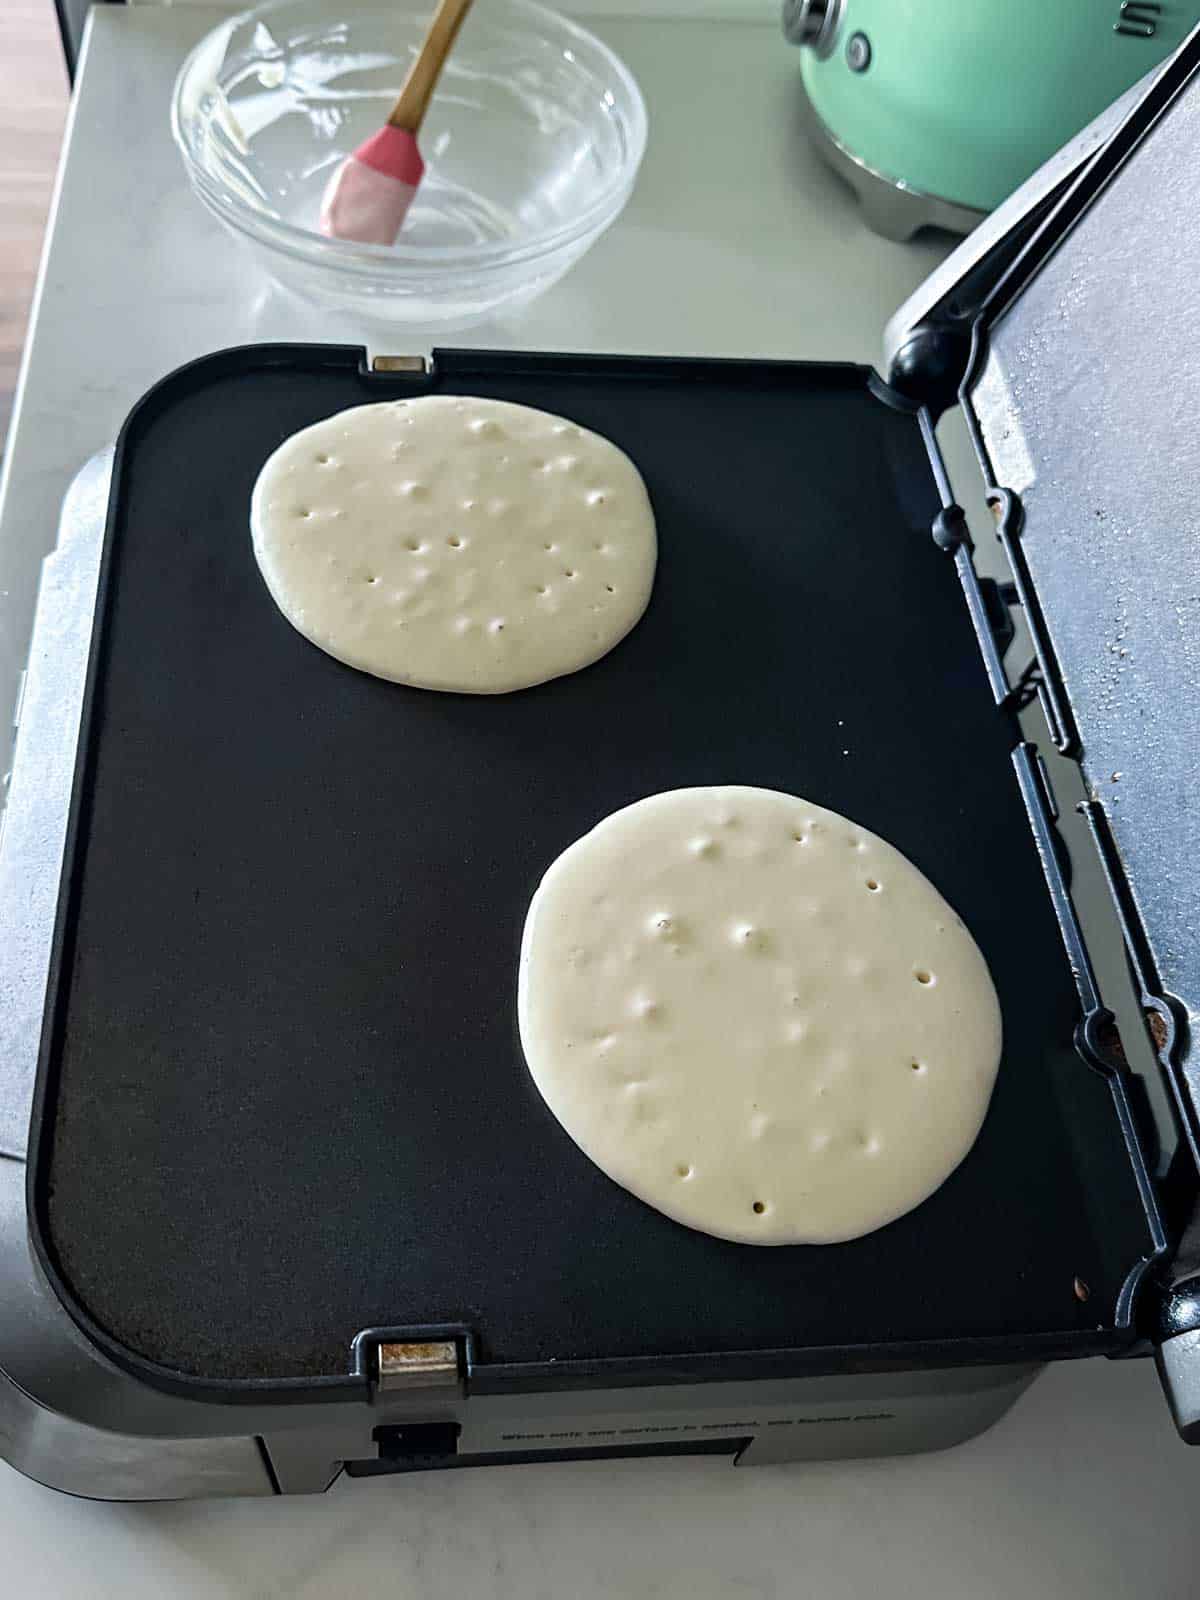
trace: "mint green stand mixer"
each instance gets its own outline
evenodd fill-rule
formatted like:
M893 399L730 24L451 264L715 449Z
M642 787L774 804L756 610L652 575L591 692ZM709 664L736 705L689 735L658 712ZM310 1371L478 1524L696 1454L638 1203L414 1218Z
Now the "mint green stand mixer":
M868 226L890 238L905 239L926 225L967 232L1097 114L1172 52L1200 17L1200 0L877 0L784 0L783 23L786 38L804 47L800 69L810 129L824 157L857 191Z

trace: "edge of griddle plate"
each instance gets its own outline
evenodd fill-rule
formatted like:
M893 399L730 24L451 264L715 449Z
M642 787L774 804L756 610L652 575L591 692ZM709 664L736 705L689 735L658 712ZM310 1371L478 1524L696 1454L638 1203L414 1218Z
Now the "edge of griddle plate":
M179 386L240 367L277 367L305 361L332 368L357 368L367 382L420 388L444 372L568 372L582 368L611 377L740 369L795 378L808 372L868 391L895 410L913 409L864 364L809 361L503 352L436 349L428 373L371 372L364 346L277 342L227 347L184 364L161 378L133 406L116 438L73 780L32 1107L26 1185L28 1232L36 1258L57 1299L89 1340L120 1367L168 1392L224 1404L369 1399L370 1383L351 1367L353 1340L348 1341L345 1374L210 1379L152 1361L110 1334L85 1310L59 1267L45 1210L47 1173L53 1138L53 1109L66 996L64 976L73 947L71 932L78 885L80 836L94 763L94 700L110 610L115 515L121 499L131 440L144 418ZM466 1374L475 1392L642 1386L675 1382L710 1382L1026 1362L1122 1352L1136 1340L1132 1328L1099 1326L1091 1330L793 1348L518 1363L471 1362ZM486 1346L486 1330L475 1329L474 1347Z
M131 440L144 418L178 387L189 385L202 375L226 371L252 359L256 366L283 366L301 357L330 367L367 366L363 347L281 343L230 347L198 358L169 372L142 395L127 414L115 444L80 718L80 731L64 843L63 864L47 978L45 1006L32 1103L26 1181L27 1229L38 1262L59 1302L91 1341L120 1365L160 1387L196 1397L224 1400L261 1401L267 1391L284 1399L341 1398L365 1390L364 1380L352 1374L298 1378L214 1380L197 1377L151 1361L109 1334L84 1308L59 1266L46 1209L48 1172L54 1133L53 1120L61 1038L68 987L64 980L73 944L72 931L79 876L81 826L90 789L95 752L95 693L108 630L116 511L120 504Z

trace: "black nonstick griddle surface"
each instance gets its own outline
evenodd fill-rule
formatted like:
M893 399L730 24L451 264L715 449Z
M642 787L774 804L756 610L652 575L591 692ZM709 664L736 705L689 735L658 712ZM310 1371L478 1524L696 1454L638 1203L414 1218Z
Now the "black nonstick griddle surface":
M1014 728L993 707L953 566L929 538L932 487L916 421L878 400L858 368L445 355L431 379L366 376L357 351L271 346L223 355L176 374L135 411L120 444L42 1080L32 1211L38 1246L72 1312L119 1355L219 1389L347 1374L351 1339L366 1326L459 1323L472 1330L481 1375L519 1366L552 1382L574 1364L667 1358L675 1372L703 1353L847 1350L950 1360L981 1349L1078 1351L1115 1343L1116 1298L1147 1239L1107 1083L1070 1050L1077 1005L1009 758ZM837 1247L754 1248L723 1243L674 1225L611 1183L578 1151L543 1106L523 1066L514 1017L516 962L525 909L542 872L564 847L612 810L663 788L729 782L791 790L854 817L908 854L961 912L985 953L1001 997L1007 1043L996 1096L977 1148L930 1202L873 1236ZM249 495L262 461L289 433L346 406L430 389L498 396L559 412L614 439L642 468L657 515L662 556L650 611L626 642L595 667L534 690L497 698L421 693L344 668L299 637L276 610L254 566L247 526Z

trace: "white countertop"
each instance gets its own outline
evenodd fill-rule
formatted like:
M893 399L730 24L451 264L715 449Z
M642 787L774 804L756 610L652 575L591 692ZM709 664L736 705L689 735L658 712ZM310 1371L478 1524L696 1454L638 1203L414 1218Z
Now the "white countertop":
M858 1463L738 1469L706 1459L501 1468L339 1484L319 1499L124 1506L66 1499L0 1466L0 1529L5 1592L16 1595L237 1596L388 1594L425 1597L780 1596L1064 1597L1192 1595L1199 1548L1200 1457L1175 1439L1151 1364L1085 1362L1050 1369L989 1434L946 1454ZM851 200L802 142L795 106L796 59L770 25L610 20L597 26L633 66L651 105L651 141L641 183L623 220L558 288L512 321L471 334L474 345L874 360L885 318L940 257L945 244L889 245L866 232ZM125 413L149 384L184 360L221 346L280 337L389 344L274 292L189 195L167 131L168 96L178 60L213 18L193 5L182 9L103 7L94 13L0 502L0 708L11 703L27 643L39 561L53 541L60 499L76 467L114 437ZM733 128L699 114L704 103L740 108ZM405 335L391 349L420 347Z

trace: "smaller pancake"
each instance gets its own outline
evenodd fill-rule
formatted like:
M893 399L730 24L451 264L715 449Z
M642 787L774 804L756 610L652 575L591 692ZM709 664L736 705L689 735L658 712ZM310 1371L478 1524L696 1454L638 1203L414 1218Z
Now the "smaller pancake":
M488 694L522 689L583 668L609 652L639 620L649 600L656 563L656 526L644 484L634 464L610 442L559 416L495 400L439 395L354 408L319 422L287 439L264 464L252 495L251 527L255 557L273 599L298 632L339 660L378 677L427 689Z

